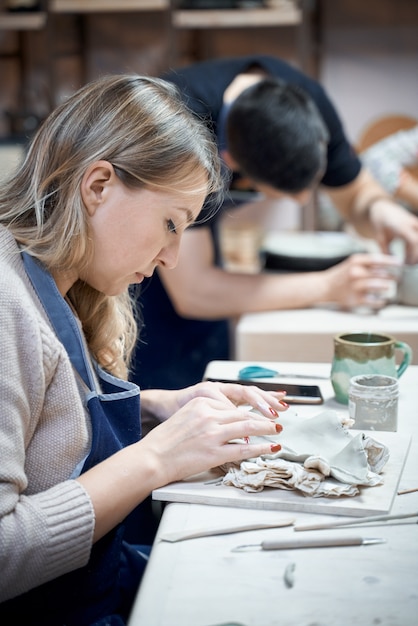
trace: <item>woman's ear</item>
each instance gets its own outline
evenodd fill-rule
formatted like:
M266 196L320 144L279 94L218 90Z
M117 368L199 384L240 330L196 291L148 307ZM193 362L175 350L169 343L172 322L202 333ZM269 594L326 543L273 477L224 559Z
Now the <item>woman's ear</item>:
M81 194L83 202L89 215L93 215L102 202L105 200L108 190L113 179L116 176L112 164L105 160L95 162L88 167L82 179L81 186Z

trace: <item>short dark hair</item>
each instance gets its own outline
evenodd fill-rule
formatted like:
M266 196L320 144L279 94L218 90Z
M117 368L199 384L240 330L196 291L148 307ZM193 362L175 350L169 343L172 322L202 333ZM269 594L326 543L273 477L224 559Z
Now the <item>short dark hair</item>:
M314 102L302 88L274 78L266 78L243 91L233 103L228 114L226 127L228 150L240 168L242 174L257 182L266 184L284 192L299 192L311 186L324 170L326 166L326 149L329 135L324 122Z

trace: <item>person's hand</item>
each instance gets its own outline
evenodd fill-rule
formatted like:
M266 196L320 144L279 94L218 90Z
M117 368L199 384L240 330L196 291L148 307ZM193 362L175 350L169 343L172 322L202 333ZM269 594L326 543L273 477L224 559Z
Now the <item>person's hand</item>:
M388 253L390 244L394 239L398 238L403 240L405 244L405 262L411 264L418 263L418 217L394 202L383 198L374 202L370 209L369 218L375 232L375 238L384 253Z
M243 460L277 452L282 448L278 440L282 427L273 413L260 406L269 399L280 411L288 408L277 399L284 394L269 394L255 388L217 383L203 383L181 391L151 390L144 392L150 410L153 406L160 409L168 401L177 406L177 410L138 441L122 449L80 475L77 479L88 493L95 511L94 542L99 539L124 518L155 489L168 484L231 462L238 463ZM262 443L250 443L249 437L271 437ZM257 406L258 412L250 410L248 402ZM233 402L248 404L238 407ZM269 415L261 414L260 407Z
M377 310L385 306L393 297L395 289L395 282L398 278L401 261L394 256L379 254L354 254L344 261L323 272L324 279L326 283L326 301L334 302L343 308L351 309L364 306Z
M212 383L213 389L208 392L210 397L199 395L193 397L168 419L150 431L140 443L146 455L153 457L154 477L157 485L163 485L202 472L229 462L238 462L242 460L276 452L281 448L276 442L251 444L247 443L250 436L277 435L283 429L270 413L270 418L243 407L238 408L221 392L217 393L216 389L217 383ZM258 399L264 397L248 388L241 395L238 390L232 390L232 396L239 402L246 397L255 400L258 405ZM229 443L235 439L244 440L244 443ZM281 405L281 411L287 408ZM209 383L202 383L204 387Z
M277 417L278 412L285 410L288 406L285 402L285 392L280 391L280 383L277 392L270 392L262 390L255 385L242 385L234 383L222 383L205 381L183 389L175 390L158 390L158 407L154 405L153 409L162 421L166 419L187 403L194 398L203 397L221 401L231 408L239 406L251 406L268 418ZM144 398L154 391L141 393Z
M204 397L216 399L229 402L233 406L242 406L249 405L262 413L267 417L277 417L278 412L285 410L288 406L285 402L285 392L280 390L280 383L277 384L277 392L272 392L264 391L255 385L243 385L235 383L227 383L213 382L205 381L179 391L177 399L180 407L194 397Z

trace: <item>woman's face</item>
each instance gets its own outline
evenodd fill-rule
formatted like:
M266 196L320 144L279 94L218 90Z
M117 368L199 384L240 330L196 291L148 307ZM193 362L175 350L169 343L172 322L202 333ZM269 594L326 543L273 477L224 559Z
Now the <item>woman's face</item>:
M116 295L125 291L130 284L139 283L146 277L151 275L157 266L173 268L177 262L181 237L184 231L198 216L205 198L205 193L187 195L183 193L159 191L147 189L132 190L126 187L114 173L100 192L97 203L88 204L89 218L89 229L93 247L93 255L92 262L80 272L79 278L85 281L94 288L108 295ZM205 181L202 174L202 189Z

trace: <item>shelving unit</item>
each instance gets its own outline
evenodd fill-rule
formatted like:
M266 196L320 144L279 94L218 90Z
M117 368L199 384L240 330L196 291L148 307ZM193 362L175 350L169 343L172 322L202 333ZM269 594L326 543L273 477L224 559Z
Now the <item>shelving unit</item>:
M228 28L251 28L295 25L300 24L303 18L303 10L298 2L285 2L276 6L252 9L201 9L197 10L189 9L175 9L176 1L164 0L49 0L49 11L53 13L91 13L141 11L172 11L172 25L174 29L205 29Z
M172 40L171 33L172 29L171 18L171 0L49 0L48 4L49 8L49 16L50 30L51 32L55 17L66 15L72 15L77 17L78 25L78 34L82 49L80 54L84 71L83 82L89 79L86 70L88 65L86 39L88 17L96 15L132 13L132 14L144 12L161 14L163 27L168 41ZM51 73L54 83L52 89L55 95L56 90L55 85L55 73L53 67ZM50 40L53 46L53 36Z
M86 68L88 64L85 40L87 17L96 14L105 14L151 12L162 13L162 35L168 43L167 62L172 66L176 64L179 47L179 34L188 30L192 33L195 44L195 60L202 60L211 56L212 37L217 29L247 29L295 27L295 44L301 68L309 71L306 61L312 57L312 41L308 23L315 0L272 0L267 6L259 8L213 9L178 9L178 0L43 0L40 11L14 13L0 10L0 31L14 31L17 35L17 51L12 53L19 62L22 98L20 103L25 107L25 88L28 78L31 56L29 31L38 31L43 32L46 50L45 61L45 71L47 75L51 107L55 106L57 99L57 78L56 74L57 56L55 52L55 19L66 14L75 16L81 47L82 68Z
M311 34L308 27L309 13L312 6L312 0L272 1L262 8L210 9L180 9L178 0L108 0L49 0L49 12L52 18L54 14L79 14L81 19L87 14L150 11L166 12L167 41L170 41L169 61L171 65L175 64L178 46L176 33L187 31L194 32L197 53L196 60L207 58L211 53L211 34L217 29L243 29L293 27L297 28L296 37L297 53L302 69L309 69L307 60L311 57Z
M151 11L167 11L167 21L170 32L169 36L174 40L176 31L191 30L200 33L199 37L204 38L204 33L218 29L239 28L271 28L289 26L299 26L303 30L306 0L275 2L262 8L212 9L177 9L178 2L174 0L104 0L49 0L49 13L54 14L78 14L83 15L97 13Z
M216 9L175 9L176 4L174 0L174 7L172 11L172 27L174 31L187 30L194 31L199 42L198 46L204 59L211 55L211 33L217 29L240 29L296 27L296 46L300 67L309 74L316 74L315 63L311 61L315 56L314 50L317 33L312 32L311 17L316 5L313 0L278 1L274 2L273 0L264 7L258 8Z
M14 13L0 12L0 30L22 31L35 30L40 30L46 26L47 18L47 13L44 11L37 11L39 12L27 13L24 12L20 13Z
M207 29L230 28L250 28L284 26L291 26L300 24L302 20L302 9L294 3L287 3L279 8L239 9L207 10L173 10L173 24L174 28L183 29Z
M18 66L20 89L17 108L7 111L9 116L12 134L19 132L13 127L22 125L28 132L38 124L37 116L30 111L31 106L28 97L27 86L29 82L30 72L31 51L30 44L30 34L33 32L41 32L46 29L48 16L46 8L46 1L41 4L41 10L35 10L32 12L21 11L14 12L0 9L0 32L5 32L14 33L16 37L16 43L15 50L1 53L1 58L16 58Z
M50 0L49 5L50 12L55 13L83 13L106 12L150 11L168 10L170 7L170 0Z

